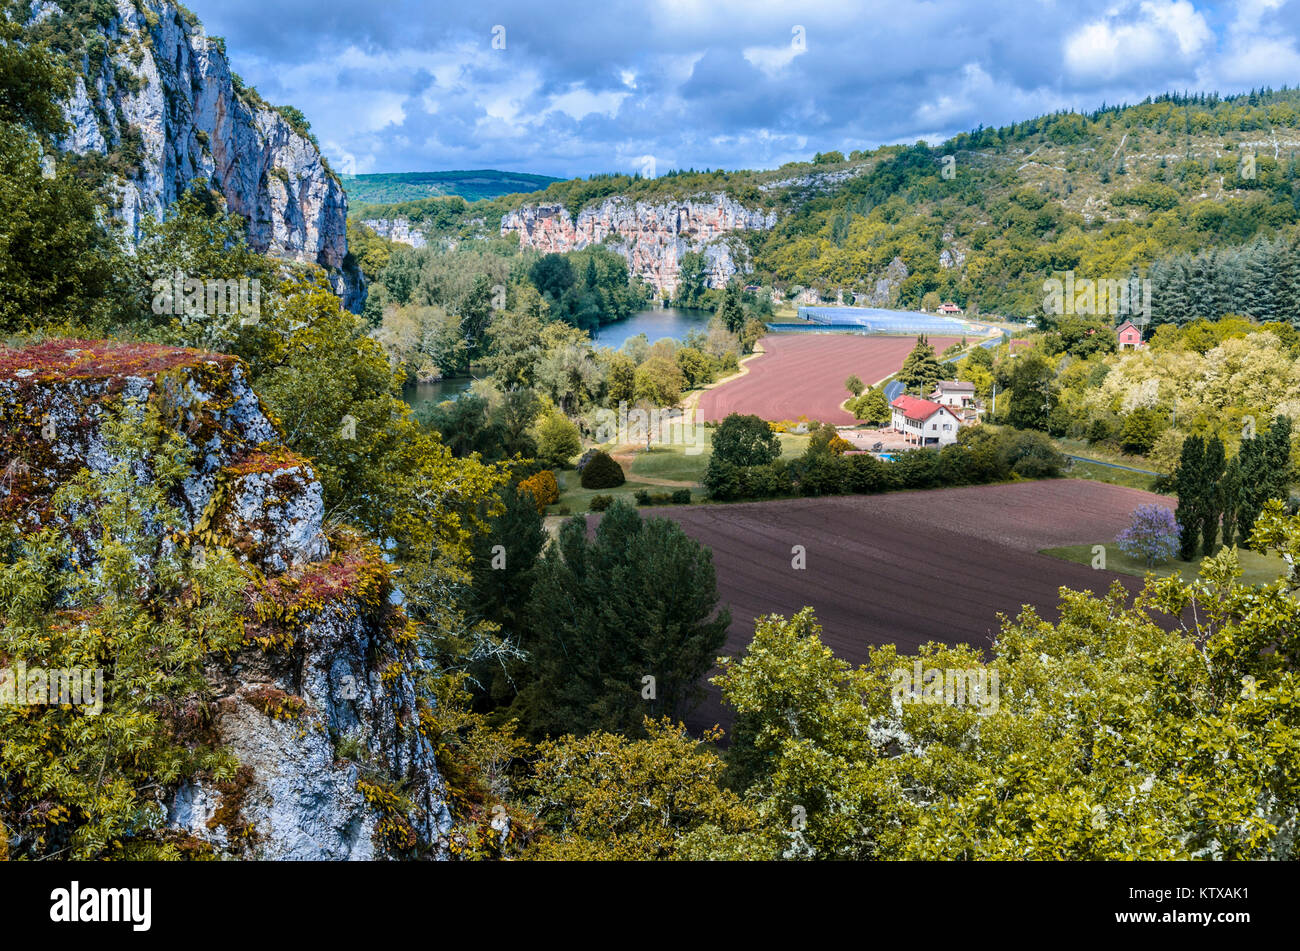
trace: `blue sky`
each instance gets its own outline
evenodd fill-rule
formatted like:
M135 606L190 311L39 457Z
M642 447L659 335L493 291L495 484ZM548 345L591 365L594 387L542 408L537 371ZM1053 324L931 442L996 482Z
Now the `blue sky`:
M1245 0L1231 5L1169 0L1093 2L1089 0L944 0L853 3L750 0L584 0L580 2L421 2L405 0L188 0L210 34L225 36L234 68L271 102L293 104L305 112L333 166L340 171L379 172L496 168L569 177L597 172L642 170L650 157L658 174L675 167L766 168L822 152L943 138L979 125L998 125L1061 108L1088 109L1171 90L1235 91L1300 83L1300 0Z

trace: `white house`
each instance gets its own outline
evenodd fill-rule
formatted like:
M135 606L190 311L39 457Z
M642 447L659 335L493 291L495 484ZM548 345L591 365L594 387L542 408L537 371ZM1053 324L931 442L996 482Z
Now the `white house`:
M940 381L933 392L929 396L929 400L944 406L955 408L974 408L976 403L975 387L973 383L953 380L954 381Z
M955 442L962 423L956 412L949 406L912 396L904 395L896 398L891 404L893 429L903 434L908 441L920 446L942 446Z

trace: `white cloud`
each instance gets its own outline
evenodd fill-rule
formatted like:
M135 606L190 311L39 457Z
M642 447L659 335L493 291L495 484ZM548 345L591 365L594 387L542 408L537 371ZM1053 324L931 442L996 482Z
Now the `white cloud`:
M806 47L797 47L793 43L783 46L771 47L755 46L745 47L742 52L745 59L752 65L769 76L774 76L792 63L796 56L806 52Z
M1134 16L1131 6L1111 10L1102 18L1085 25L1063 42L1066 68L1077 77L1109 80L1172 64L1189 64L1213 50L1214 34L1202 14L1187 0L1142 0Z
M617 113L620 105L631 93L623 91L614 91L594 92L580 86L573 86L566 92L551 99L549 108L564 113L577 120L592 114L599 114L614 117Z

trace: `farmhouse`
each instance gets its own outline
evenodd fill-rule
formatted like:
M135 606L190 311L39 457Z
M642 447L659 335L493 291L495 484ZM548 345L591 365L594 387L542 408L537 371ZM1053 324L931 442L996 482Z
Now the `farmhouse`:
M929 400L945 406L958 408L965 407L973 407L975 403L975 387L973 383L953 380L954 381L940 381L933 392L929 396Z
M1144 346L1141 331L1133 325L1131 321L1126 320L1115 329L1119 350L1132 349L1138 349Z
M961 313L961 308L952 302L946 302L937 307L937 313L948 315Z
M908 442L921 446L947 445L956 441L958 430L962 424L953 408L928 400L903 394L891 403L893 429L903 434Z
M928 397L930 401L950 409L963 425L969 425L978 422L980 409L976 396L974 383L953 380L951 381L940 381L934 390Z

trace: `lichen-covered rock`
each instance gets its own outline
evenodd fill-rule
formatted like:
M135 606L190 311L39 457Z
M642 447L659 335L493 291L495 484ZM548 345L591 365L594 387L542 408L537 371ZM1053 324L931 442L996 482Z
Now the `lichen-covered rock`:
M247 564L246 644L232 657L211 657L205 668L216 716L211 728L242 765L230 783L195 775L177 786L170 799L169 825L229 854L270 859L356 859L442 856L450 822L445 793L414 680L419 668L414 632L379 548L343 531L326 540L322 489L309 462L291 453L246 380L243 365L234 357L164 346L56 339L22 351L0 347L0 517L33 531L55 518L49 504L57 487L83 469L105 474L119 468L103 426L114 413L143 415L148 404L184 438L192 462L174 500L193 548L227 548ZM96 559L94 538L76 553L87 565Z
M58 144L62 150L79 154L116 155L118 168L133 166L118 182L116 215L129 235L137 238L143 217L160 217L195 178L205 178L225 200L229 211L247 219L250 246L288 260L325 266L347 306L358 309L364 298L364 284L356 268L347 266L346 197L339 179L327 166L317 146L293 113L279 111L236 83L221 39L208 36L196 18L170 0L114 0L115 16L97 24L98 41L91 45L64 111L69 128ZM40 3L30 8L33 21L61 16L56 4Z
M403 662L406 618L392 604L387 572L375 551L343 554L278 580L264 592L265 604L278 608L259 631L278 642L277 626L291 625L297 632L291 645L246 649L228 665L214 665L208 675L222 696L217 726L221 737L247 771L238 783L221 785L196 780L182 785L173 799L169 820L173 827L236 852L263 859L369 859L391 856L438 855L451 820L432 745L420 732L421 714L412 680Z
M739 231L772 229L776 222L776 213L749 209L723 193L683 200L657 203L632 202L618 195L581 211L575 220L562 204L532 204L502 216L501 235L518 234L521 245L549 253L561 253L603 243L628 259L630 272L651 284L658 293L675 294L679 281L681 258L687 252L703 253L707 261L707 284L714 288L725 287L733 275L750 271L744 246L730 239Z

